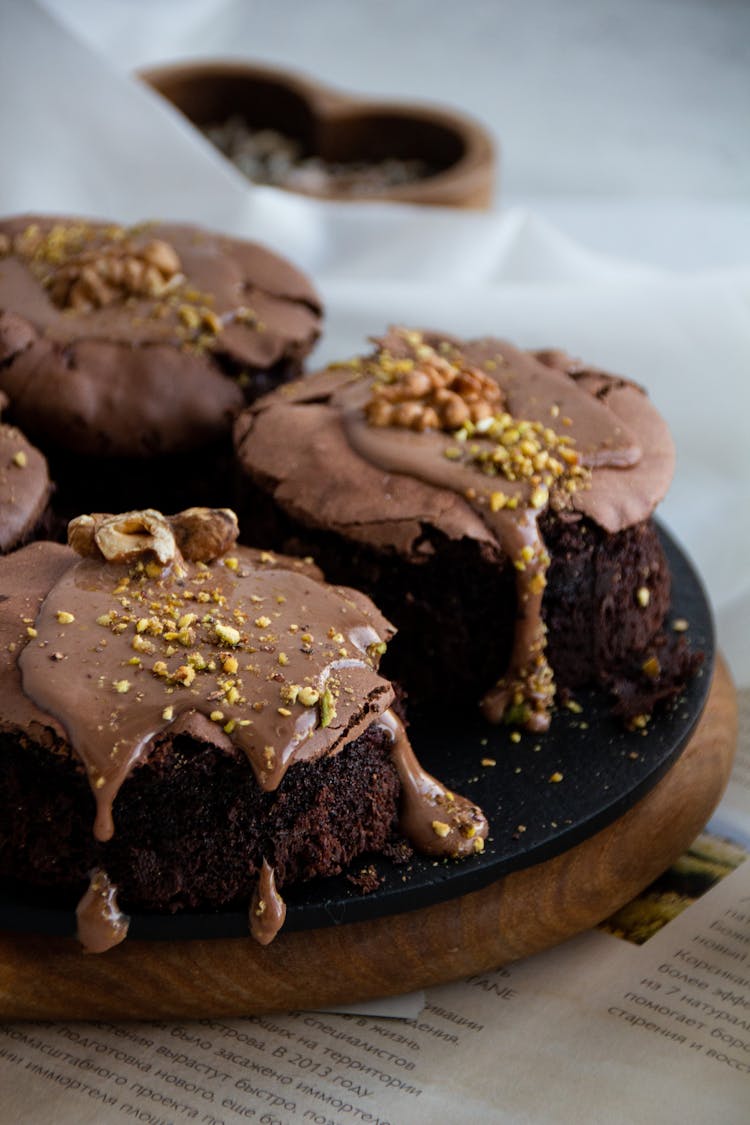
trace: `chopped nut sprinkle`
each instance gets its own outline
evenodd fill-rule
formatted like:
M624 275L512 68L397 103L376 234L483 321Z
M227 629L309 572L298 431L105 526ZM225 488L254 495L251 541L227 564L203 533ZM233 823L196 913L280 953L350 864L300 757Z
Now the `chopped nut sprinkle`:
M241 637L240 631L233 627L219 622L215 624L214 629L216 636L223 642L230 645L235 646L240 643Z
M12 463L19 468L25 468L27 465L27 454L23 450L19 450L12 456Z
M67 611L59 610L56 613L56 618L60 624L72 624L75 620L75 615Z
M650 602L650 591L647 587L643 586L638 588L636 595L637 601L642 608L646 608Z
M450 826L448 823L437 820L433 820L431 824L432 829L436 836L443 838L447 837L450 832Z
M316 705L320 697L320 693L314 688L310 686L302 686L297 695L297 701L306 707L311 707Z

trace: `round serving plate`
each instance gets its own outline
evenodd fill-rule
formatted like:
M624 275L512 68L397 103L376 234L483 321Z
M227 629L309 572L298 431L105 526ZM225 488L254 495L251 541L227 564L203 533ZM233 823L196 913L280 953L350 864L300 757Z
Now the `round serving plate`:
M287 905L286 932L312 929L403 913L474 892L506 875L553 858L600 831L641 799L664 775L687 744L705 705L714 665L714 638L711 614L702 585L686 555L666 533L661 532L673 575L672 616L688 620L690 645L704 654L703 666L676 704L650 722L645 730L630 731L610 715L610 703L600 691L578 692L579 709L557 708L549 733L524 733L514 742L509 728L488 725L478 713L411 725L410 736L422 764L451 788L481 805L491 825L484 853L461 861L439 861L416 855L405 865L379 858L373 863L381 885L365 895L351 879L368 861L360 861L351 872L335 878L321 879L283 891ZM161 914L133 914L130 921L129 938L179 940L240 937L248 935L247 912ZM37 902L21 902L7 894L0 899L0 928L63 935L76 932L74 910L49 909Z

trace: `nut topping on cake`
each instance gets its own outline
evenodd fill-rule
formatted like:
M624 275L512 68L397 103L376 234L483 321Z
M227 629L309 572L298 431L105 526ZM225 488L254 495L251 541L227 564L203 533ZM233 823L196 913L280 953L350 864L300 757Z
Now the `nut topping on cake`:
M155 510L147 509L115 515L83 515L71 521L68 528L68 544L83 557L101 557L112 563L131 563L144 556L153 555L163 567L169 566L178 557L178 550L174 535L167 519Z
M113 225L103 231L108 241L101 242L100 232L84 223L55 224L44 235L34 223L13 239L13 250L19 255L30 259L42 273L42 279L52 299L59 307L82 309L100 307L134 296L160 297L181 273L180 259L173 247L163 239L153 239L141 246L137 246L124 228Z
M468 423L476 423L493 416L502 408L503 394L497 383L478 368L459 357L449 360L423 341L417 332L408 334L420 337L413 358L396 358L383 347L369 366L368 374L373 375L372 396L365 408L367 420L372 426L397 426L419 431L438 428L450 432Z
M106 228L107 241L101 242L98 231L84 223L55 224L45 234L33 223L13 239L12 249L19 255L31 260L55 304L60 308L87 311L124 301L130 297L158 298L167 293L182 276L180 258L172 246L163 239L152 239L143 245L137 245L124 228L113 226Z
M231 509L213 509L201 507L192 507L169 518L170 524L183 558L189 561L200 561L208 563L227 553L236 543L239 532L237 516ZM224 559L229 569L236 569L236 560Z
M142 557L154 556L163 567L168 567L181 558L193 562L210 563L227 552L237 540L238 524L236 514L229 509L213 509L194 507L167 518L152 508L115 515L98 514L79 516L68 525L68 543L81 557L104 558L107 562L130 563Z

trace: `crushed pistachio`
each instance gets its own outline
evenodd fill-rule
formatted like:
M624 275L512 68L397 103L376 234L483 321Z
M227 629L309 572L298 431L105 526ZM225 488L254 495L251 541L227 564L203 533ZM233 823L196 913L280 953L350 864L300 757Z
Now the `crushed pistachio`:
M328 727L336 715L336 709L332 693L327 687L320 696L318 701L321 727Z
M235 627L224 624L218 621L214 626L214 631L219 640L227 644L234 646L239 645L241 638L241 634Z
M305 707L311 707L317 705L320 695L317 689L307 685L300 688L297 694L297 701Z

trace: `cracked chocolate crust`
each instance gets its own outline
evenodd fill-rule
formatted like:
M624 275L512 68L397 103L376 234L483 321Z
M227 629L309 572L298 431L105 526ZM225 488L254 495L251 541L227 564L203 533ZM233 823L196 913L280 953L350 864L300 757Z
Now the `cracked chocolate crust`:
M183 494L198 502L227 503L227 487L219 483L229 465L231 421L242 407L280 383L297 376L320 331L321 302L308 280L286 261L258 244L227 238L193 226L156 223L128 229L105 223L28 215L0 221L0 387L8 396L7 420L21 427L50 459L52 476L58 482L60 506L66 515L102 507L124 509L152 504L172 508L177 476ZM168 262L161 272L146 259Z

